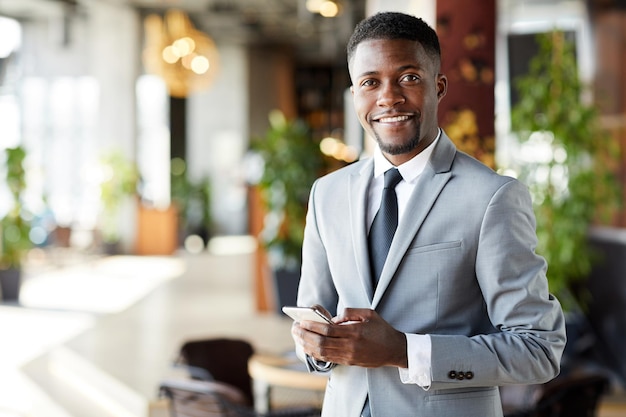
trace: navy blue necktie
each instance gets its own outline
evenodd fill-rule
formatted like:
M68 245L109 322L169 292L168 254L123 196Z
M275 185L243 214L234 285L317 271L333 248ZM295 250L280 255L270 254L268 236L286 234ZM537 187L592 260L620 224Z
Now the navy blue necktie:
M398 210L397 197L395 191L396 185L403 179L397 168L392 168L385 172L384 177L384 188L382 193L381 204L371 226L368 238L371 271L375 288L384 264L394 235L398 224Z

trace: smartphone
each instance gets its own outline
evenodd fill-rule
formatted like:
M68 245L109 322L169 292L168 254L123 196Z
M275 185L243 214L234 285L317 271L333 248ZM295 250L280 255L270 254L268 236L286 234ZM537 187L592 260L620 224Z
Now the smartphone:
M331 320L315 309L311 307L302 307L284 306L281 310L295 321L300 322L305 320L318 322L322 323L333 324Z

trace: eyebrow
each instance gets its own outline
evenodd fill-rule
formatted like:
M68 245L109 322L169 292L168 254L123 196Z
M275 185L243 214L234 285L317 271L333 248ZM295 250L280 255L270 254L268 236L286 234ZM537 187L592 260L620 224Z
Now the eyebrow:
M419 70L423 70L423 67L412 64L408 64L399 67L395 70L398 72L402 72L407 70L412 69L419 71ZM367 76L375 75L379 73L379 71L367 71L358 75L357 78L361 78Z

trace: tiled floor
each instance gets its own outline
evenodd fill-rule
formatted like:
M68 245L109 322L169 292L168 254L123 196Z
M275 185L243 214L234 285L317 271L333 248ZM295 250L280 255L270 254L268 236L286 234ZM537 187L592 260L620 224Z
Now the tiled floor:
M0 417L149 417L165 416L156 397L159 380L180 374L171 364L182 342L189 339L222 336L244 338L251 341L258 352L281 353L293 349L289 332L290 320L273 314L259 314L255 311L252 284L254 257L250 238L217 239L206 253L195 255L183 253L173 257L138 257L80 258L69 262L35 263L23 287L21 307L0 305ZM612 398L602 404L598 417L626 416L626 408L620 398Z

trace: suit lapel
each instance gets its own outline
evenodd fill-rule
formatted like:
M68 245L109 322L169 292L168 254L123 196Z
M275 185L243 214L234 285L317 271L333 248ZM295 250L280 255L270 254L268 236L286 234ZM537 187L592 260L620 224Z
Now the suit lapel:
M359 171L351 176L350 181L350 196L349 200L350 208L351 236L352 241L355 252L357 271L363 289L368 298L368 302L372 302L373 290L369 261L366 220L368 189L370 180L373 175L373 159L369 159Z
M382 298L406 252L439 195L451 176L451 166L456 152L456 148L443 131L441 136L425 169L419 178L414 191L410 198L404 215L400 222L389 251L388 257L381 274L372 303L372 308L375 308Z

